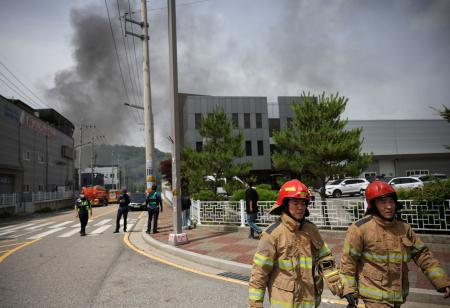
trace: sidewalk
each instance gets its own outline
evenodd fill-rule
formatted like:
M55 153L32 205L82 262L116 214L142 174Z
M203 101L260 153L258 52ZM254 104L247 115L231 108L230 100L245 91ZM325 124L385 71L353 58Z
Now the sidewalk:
M212 266L221 270L241 275L241 280L246 280L250 275L252 260L259 241L255 239L248 239L248 228L200 225L195 229L185 231L188 235L188 243L174 247L168 244L168 238L173 229L172 218L173 211L171 206L166 205L158 220L158 233L149 235L142 231L142 236L147 243L183 258L202 264ZM408 264L410 271L410 294L408 301L430 302L441 305L449 303L440 299L441 295L437 293L424 275L417 267L413 261ZM422 235L422 239L427 243L434 255L441 263L449 274L450 272L450 236L435 236ZM321 231L322 237L329 245L339 263L345 234L341 231ZM145 229L148 215L144 214L140 225Z

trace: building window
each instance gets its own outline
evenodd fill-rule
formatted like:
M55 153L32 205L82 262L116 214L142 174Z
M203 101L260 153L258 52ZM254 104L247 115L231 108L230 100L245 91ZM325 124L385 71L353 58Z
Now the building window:
M44 154L42 153L38 153L38 163L42 163L41 164L45 163L45 161Z
M38 185L38 191L44 191L44 186L42 185Z
M24 192L29 192L30 190L30 185L28 184L24 184L23 189Z
M246 156L252 156L252 146L251 141L245 141Z
M31 160L31 156L29 151L24 151L23 155L23 159L26 160Z
M235 128L239 128L238 113L232 113L232 119L233 127Z
M275 119L269 119L269 136L271 137L273 136L273 132L277 132L280 131L280 119Z
M244 113L244 128L249 128L251 127L250 122L250 113Z
M202 117L203 116L199 113L195 113L195 129L200 129Z
M201 152L203 149L203 142L196 142L196 150L197 152Z
M256 118L256 128L262 128L262 115L261 113L257 113L255 114Z
M406 172L406 176L414 176L427 175L429 174L429 170L407 170Z
M264 154L263 146L263 142L262 140L258 140L257 143L257 151L259 156L263 156Z

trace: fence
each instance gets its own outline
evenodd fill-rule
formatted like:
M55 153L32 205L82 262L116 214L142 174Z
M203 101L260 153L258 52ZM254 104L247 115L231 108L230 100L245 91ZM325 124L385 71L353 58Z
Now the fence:
M4 207L8 207L15 206L18 204L25 202L35 202L44 201L57 200L68 199L73 197L74 193L73 191L64 191L60 192L30 192L20 193L4 194L0 194L0 208Z
M312 202L309 206L310 216L307 218L314 223L320 228L329 229L346 229L348 225L364 216L364 202L361 200L333 200L322 202L323 201ZM450 233L450 200L445 201L443 204L416 204L412 201L408 200L401 201L404 207L401 212L401 218L412 226L414 230L421 232ZM244 227L246 222L245 203L243 200L239 201L202 201L196 200L192 202L191 217L201 224L238 225ZM257 224L261 226L267 226L279 217L268 214L269 210L273 204L273 201L259 201L258 205L260 209L257 220Z

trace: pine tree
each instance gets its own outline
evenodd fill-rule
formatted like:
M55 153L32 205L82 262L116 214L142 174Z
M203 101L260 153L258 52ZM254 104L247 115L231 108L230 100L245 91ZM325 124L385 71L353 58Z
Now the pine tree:
M231 119L227 117L223 109L219 108L202 119L199 132L205 142L202 152L197 152L191 149L185 148L182 151L182 170L188 182L189 192L192 193L205 187L204 180L204 176L211 175L217 180L213 182L211 188L215 195L219 182L219 180L223 178L230 180L232 176L240 176L248 174L252 165L251 163L237 163L235 159L244 156L243 143L243 136L241 132L237 133L233 132L233 125Z
M345 109L348 99L338 94L325 96L325 92L318 97L302 94L302 103L298 104L293 103L291 107L295 115L287 127L279 132L274 133L273 137L276 143L276 150L272 157L275 168L291 171L294 174L313 181L319 182L321 187L320 193L322 201L326 200L325 189L325 183L333 176L357 176L371 163L371 155L361 153L363 139L361 137L362 128L348 130L344 129L348 121L340 118Z

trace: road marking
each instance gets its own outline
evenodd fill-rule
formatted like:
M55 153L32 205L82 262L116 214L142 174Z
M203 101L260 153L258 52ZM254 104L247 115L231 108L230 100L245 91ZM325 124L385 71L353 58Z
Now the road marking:
M104 225L113 219L110 218L108 219L104 219L94 225L95 226L100 226Z
M14 225L3 226L5 227L0 227L0 230L2 230L16 226L18 225L16 224L12 224Z
M49 227L50 228L56 228L64 226L73 222L74 221L65 221L67 222L63 222Z
M19 237L27 235L31 233L33 233L37 231L40 231L41 229L40 227L39 229L28 231L24 233L20 234L18 234L10 236L11 238L15 239Z
M78 229L74 229L74 230L69 231L63 234L58 236L59 237L63 238L72 236L73 235L80 232Z
M57 228L46 231L30 237L27 239L35 239L42 238L53 233L59 232L60 231L66 228L64 227L59 227L61 228Z
M103 232L112 226L110 225L106 225L102 226L91 232L89 233L92 234L99 234Z
M8 257L15 252L19 250L40 240L41 239L35 239L35 240L28 242L27 242L22 245L18 246L13 249L9 250L8 252L1 256L0 257L0 263L1 263Z
M27 230L34 230L42 227L47 226L54 223L53 221L51 222L49 222L38 225L28 228L25 229Z
M7 230L0 233L0 236L6 234L12 233L17 230L21 229L35 225L35 223L29 223L31 224L20 225Z
M0 247L1 247L13 246L18 245L26 242L18 242L20 243L15 243L4 245L0 245Z
M132 224L127 224L127 230L132 228L134 226L133 222Z

